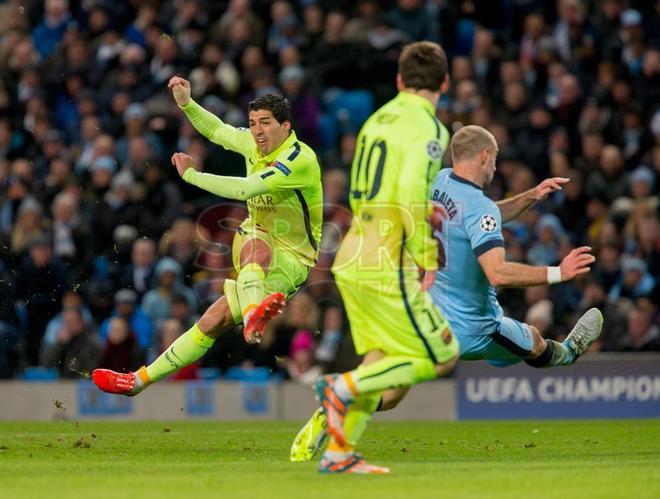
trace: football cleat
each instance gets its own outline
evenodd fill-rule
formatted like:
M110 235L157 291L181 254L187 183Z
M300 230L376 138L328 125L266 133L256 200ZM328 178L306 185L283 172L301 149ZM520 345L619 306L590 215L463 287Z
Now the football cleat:
M592 344L597 340L601 333L604 320L601 312L597 308L592 308L580 317L574 327L569 334L564 342L568 346L573 350L576 359L585 353Z
M309 420L296 436L290 450L290 458L291 462L303 462L310 461L324 445L328 438L326 417L322 408L317 409Z
M92 374L92 380L97 387L103 391L109 393L133 396L142 391L143 387L138 387L134 373L120 373L107 369L95 369Z
M326 375L318 378L315 386L319 402L325 414L328 430L335 439L338 445L342 447L346 445L346 440L343 427L345 417L349 403L341 399L336 393L333 386L337 375Z
M250 312L245 322L243 333L246 342L252 344L260 342L265 328L270 320L281 313L286 303L285 295L279 291L268 296L256 307Z
M320 462L318 470L321 473L342 473L365 474L387 474L391 472L389 468L373 465L368 463L359 456L353 454L346 459L341 461L333 461L326 458L323 458Z

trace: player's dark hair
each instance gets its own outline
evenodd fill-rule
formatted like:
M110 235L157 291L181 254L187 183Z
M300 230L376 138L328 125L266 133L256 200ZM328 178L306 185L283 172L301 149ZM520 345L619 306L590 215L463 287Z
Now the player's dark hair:
M404 48L398 60L398 71L402 78L405 87L418 90L423 89L437 91L445 80L448 70L448 64L446 55L441 46L436 43L427 41L411 43Z
M264 109L270 111L275 119L280 123L287 121L291 122L292 120L291 107L289 101L284 97L273 94L267 94L257 98L249 103L248 110L250 112Z

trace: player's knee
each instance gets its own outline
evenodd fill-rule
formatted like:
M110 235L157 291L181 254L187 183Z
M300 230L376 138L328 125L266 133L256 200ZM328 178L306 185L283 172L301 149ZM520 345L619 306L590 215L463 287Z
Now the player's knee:
M228 304L225 298L223 297L211 304L197 322L198 327L209 337L216 338L224 331L234 326L233 318Z
M264 241L260 239L252 239L245 243L245 244L241 251L240 258L241 266L244 266L249 263L257 263L266 273L271 263L272 255L272 251L269 245Z
M449 360L443 363L439 363L435 365L436 377L438 378L443 377L449 374L455 367L458 361L458 354Z
M402 388L389 390L384 391L381 398L381 403L377 409L379 412L386 411L390 410L396 407L403 399L409 391L409 387Z

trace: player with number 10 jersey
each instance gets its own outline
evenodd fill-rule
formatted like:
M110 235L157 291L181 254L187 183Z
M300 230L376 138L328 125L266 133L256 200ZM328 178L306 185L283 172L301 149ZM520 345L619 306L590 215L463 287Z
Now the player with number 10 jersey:
M448 145L449 133L437 119L431 102L415 94L401 92L369 118L360 132L352 169L349 195L353 218L352 225L342 241L333 266L333 271L348 311L357 352L363 354L375 348L388 351L390 341L407 344L407 351L423 354L432 345L419 338L414 322L424 331L445 330L446 321L419 286L419 269L433 273L437 268L437 242L433 238L427 219L430 207L428 194L434 178L441 167L441 159ZM405 318L413 304L421 313L420 317ZM374 299L365 302L362 298L371 294ZM352 314L354 301L358 305Z

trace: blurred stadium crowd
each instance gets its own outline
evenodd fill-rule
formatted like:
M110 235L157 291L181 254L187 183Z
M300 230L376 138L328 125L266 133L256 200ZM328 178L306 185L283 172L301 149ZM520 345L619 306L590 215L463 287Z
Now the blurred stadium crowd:
M130 0L10 0L0 4L0 378L28 376L36 367L53 368L63 377L77 377L98 366L131 371L157 355L192 324L202 309L221 295L223 280L233 273L228 250L236 223L246 215L243 205L208 195L181 182L168 159L175 150L189 153L210 172L244 176L243 159L208 143L193 130L165 88L175 73L191 79L194 99L232 125L245 126L247 102L264 93L279 92L291 99L296 133L318 151L322 161L326 219L320 263L261 346L249 346L235 332L221 337L205 360L178 373L179 378L198 378L201 367L263 366L286 377L310 381L324 369L350 367L355 361L340 304L329 270L337 242L351 221L347 203L348 175L360 124L371 111L393 96L398 52L408 41L426 39L441 42L450 57L451 91L439 102L438 117L451 129L471 123L489 128L500 143L498 173L489 193L495 198L516 195L548 176L571 177L564 191L505 227L508 258L540 265L555 265L574 245L591 244L598 261L589 277L575 283L500 292L506 315L534 324L547 337L562 337L582 311L595 305L605 311L605 332L597 350L660 351L660 232L658 191L660 172L660 1L592 0L395 0L390 1Z

